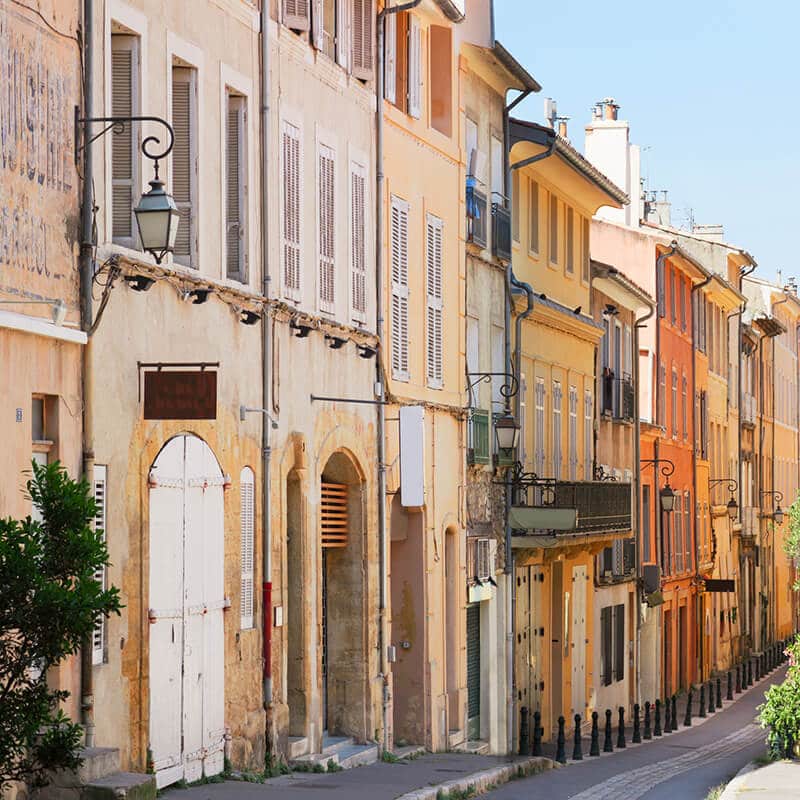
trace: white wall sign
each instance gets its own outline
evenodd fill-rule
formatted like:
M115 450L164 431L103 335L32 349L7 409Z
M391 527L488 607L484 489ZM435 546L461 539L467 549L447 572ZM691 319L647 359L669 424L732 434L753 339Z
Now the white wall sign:
M402 406L399 412L400 470L400 483L401 503L402 507L421 507L425 503L424 420L424 410L422 406Z

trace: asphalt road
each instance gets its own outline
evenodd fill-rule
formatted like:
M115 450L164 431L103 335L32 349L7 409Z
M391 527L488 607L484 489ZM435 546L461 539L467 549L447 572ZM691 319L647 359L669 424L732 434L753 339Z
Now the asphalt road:
M765 753L765 733L755 722L756 711L768 686L783 681L785 669L779 669L769 678L748 690L726 708L711 715L705 721L695 720L692 728L686 728L639 746L628 745L625 750L594 758L584 757L583 761L530 778L512 782L484 796L493 800L530 800L535 797L550 800L666 800L703 800L711 788L730 779L751 760Z

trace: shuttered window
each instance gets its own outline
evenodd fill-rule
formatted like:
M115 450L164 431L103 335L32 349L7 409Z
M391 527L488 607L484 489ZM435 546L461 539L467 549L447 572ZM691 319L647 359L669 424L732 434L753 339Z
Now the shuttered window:
M192 68L172 67L172 123L174 134L174 146L171 154L172 164L172 193L179 212L179 221L174 249L174 258L176 262L186 266L197 268L197 255L195 251L196 229L195 193L197 184L196 175L196 73Z
M384 96L390 103L395 104L397 95L397 56L398 52L397 41L397 13L392 13L385 16L385 35L384 80Z
M118 132L114 129L111 142L112 154L112 241L128 247L136 247L138 240L133 212L135 188L138 184L138 127L136 123L125 123ZM139 64L138 51L138 37L125 35L112 35L111 41L111 112L113 116L128 117L138 115Z
M399 198L392 196L391 209L390 247L391 253L391 342L392 374L395 379L407 381L409 377L408 346L408 220L409 207L407 203Z
M320 525L321 545L323 549L347 547L348 534L348 506L347 499L348 489L347 485L327 482L323 481L321 485L321 502Z
M588 219L582 219L582 237L581 260L581 270L582 280L587 283L590 281L590 224Z
M593 480L593 398L591 390L585 390L584 395L584 479L586 481Z
M246 220L246 109L245 97L229 94L227 100L226 168L226 270L228 278L243 282L247 281L246 243L247 239Z
M539 253L539 183L531 179L529 186L530 196L529 221L529 250L534 253Z
M611 685L613 679L612 674L613 665L612 658L612 642L613 638L612 617L612 607L608 606L601 608L601 666L602 684L605 686Z
M352 27L351 31L352 57L352 74L359 79L368 80L372 79L373 65L373 33L374 13L373 0L352 0Z
M544 466L546 449L545 442L545 398L546 392L544 379L536 377L535 387L534 436L534 470L538 476L544 475Z
M443 225L442 220L432 215L428 215L426 225L426 329L427 339L426 343L427 381L431 388L441 388L443 383L443 343L442 260L442 245Z
M683 513L682 508L683 498L681 492L676 492L674 502L674 528L673 551L670 555L671 561L675 568L675 571L679 573L683 572L684 568L683 537Z
M408 115L418 119L421 115L421 81L422 77L421 60L421 32L419 19L413 15L409 15L408 64Z
M240 628L247 629L254 627L254 549L255 485L253 469L246 467L241 470L240 481L240 548L241 570L240 605Z
M569 472L570 480L577 480L578 451L577 436L578 393L576 386L569 386L569 440L568 444L569 450Z
M614 622L614 677L615 681L620 681L624 679L625 675L625 608L624 604L619 604L614 606L613 612Z
M102 531L102 540L107 541L106 528L107 524L106 511L107 506L106 499L107 467L103 465L94 465L93 490L96 507L96 514L94 520L95 531ZM101 617L96 624L92 636L92 665L103 664L106 659L106 617ZM106 567L100 567L95 573L95 578L100 585L101 589L106 590Z
M300 235L301 213L300 161L301 157L300 130L289 122L284 121L282 132L282 166L283 174L282 197L282 242L284 295L290 299L299 301L301 289L301 242Z
M677 438L678 434L678 377L677 373L673 368L672 377L671 393L672 403L671 413L672 415L672 432L673 438Z
M552 393L553 412L552 419L552 439L553 477L557 480L561 478L562 458L562 389L560 381L554 381Z
M335 237L334 233L336 221L335 212L335 153L330 147L320 144L318 148L318 172L317 176L318 192L318 281L320 310L332 314L335 309Z
M693 570L693 553L692 542L691 519L691 496L689 492L686 492L683 512L684 514L684 532L685 544L684 548L685 556L685 567L687 571Z
M566 253L565 259L566 263L565 268L568 273L574 273L574 212L571 207L567 207L566 212L566 230L565 235L566 241L566 245L565 249Z
M306 31L310 29L310 15L309 0L282 0L283 8L283 24L292 29Z
M642 493L641 520L640 525L642 544L642 563L650 563L652 558L651 551L651 522L650 517L651 513L650 500L650 486L646 484L642 486Z
M363 324L366 320L366 243L365 238L366 228L365 224L366 204L366 181L365 170L361 165L353 163L351 167L351 213L350 232L351 300L353 319Z
M549 205L549 261L555 265L558 261L558 208L559 204L558 199L554 194L551 194Z
M336 57L336 45L338 20L337 5L343 4L335 0L313 0L313 36L315 48L321 51L332 60Z

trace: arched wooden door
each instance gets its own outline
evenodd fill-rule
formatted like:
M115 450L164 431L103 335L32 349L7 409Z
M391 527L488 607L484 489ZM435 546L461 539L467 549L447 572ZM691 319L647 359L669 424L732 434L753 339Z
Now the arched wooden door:
M224 540L223 475L213 453L206 443L193 435L181 435L169 441L158 455L149 475L150 544L149 619L150 752L159 789L183 778L189 782L221 772L224 766Z

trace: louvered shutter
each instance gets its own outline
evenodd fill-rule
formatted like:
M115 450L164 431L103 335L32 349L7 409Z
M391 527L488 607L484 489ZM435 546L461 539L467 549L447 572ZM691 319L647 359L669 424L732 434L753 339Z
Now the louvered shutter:
M240 482L240 554L241 558L240 625L242 629L252 628L254 624L254 528L255 506L255 488L254 473L248 466L241 471Z
M321 311L331 313L335 312L335 240L334 231L336 222L335 215L335 158L334 151L326 145L319 145L318 154L318 258L319 303Z
M346 69L348 68L350 52L350 7L348 3L339 0L336 4L336 60L339 65Z
M282 135L283 183L283 218L282 223L283 275L284 293L287 298L299 301L301 288L300 199L300 129L284 121Z
M625 604L619 604L614 606L614 631L613 635L614 645L614 666L615 680L620 681L624 679L625 675Z
M413 15L409 15L408 48L408 114L416 119L421 116L421 32L419 19Z
M93 490L96 507L96 514L94 520L95 531L102 531L102 539L107 542L106 525L106 488L107 468L103 465L95 465L93 476ZM105 617L101 617L95 625L92 637L92 665L103 664L105 658L105 649L106 621ZM106 590L106 567L101 567L95 571L95 578L100 585L101 589Z
M365 204L366 184L364 168L356 164L351 164L351 223L350 227L351 241L350 249L351 265L351 298L352 312L354 320L364 323L366 319L366 277Z
M373 0L352 0L352 72L355 77L364 80L371 80L373 71L373 25L374 17Z
M384 88L384 98L393 104L396 104L397 68L397 25L396 14L388 14L385 18L385 28L384 47L385 51Z
M391 247L391 340L392 374L396 380L409 380L408 346L408 203L393 196L391 206Z
M226 267L227 277L235 280L244 281L246 277L245 241L244 172L245 103L243 97L228 95L226 146Z
M323 0L311 0L312 14L312 34L314 47L319 50L324 50L324 15Z
M174 134L174 144L171 156L172 160L172 193L179 212L179 221L174 249L175 261L184 265L196 267L193 250L194 228L193 198L195 179L193 152L194 148L193 111L193 71L185 68L172 68L172 123Z
M283 24L291 29L305 31L309 30L310 24L310 15L309 0L282 0L283 4Z
M133 247L136 240L133 213L133 195L136 172L136 154L135 137L136 123L124 123L121 132L112 132L112 240ZM135 82L137 65L135 37L114 35L112 39L111 70L111 108L113 116L128 117L135 115Z
M592 466L593 460L593 399L591 390L585 390L584 397L584 478L586 482L594 479Z
M325 549L346 547L348 536L348 505L347 501L348 489L347 485L327 482L321 482L321 511L320 515L321 527L320 533L321 539L321 547Z
M578 451L577 440L577 424L578 400L577 387L570 385L569 390L569 470L570 480L577 480Z
M443 224L441 219L428 214L426 228L426 274L427 338L426 344L427 378L428 385L432 388L441 388L443 383L442 344L443 330L442 273L442 246Z
M536 377L535 389L534 446L534 471L540 476L544 475L545 446L545 384L543 379Z
M553 466L553 477L557 480L561 478L562 455L562 407L561 403L562 399L562 391L560 382L553 381L553 446L552 450Z
M601 664L602 682L606 687L612 683L612 607L608 606L601 609Z

